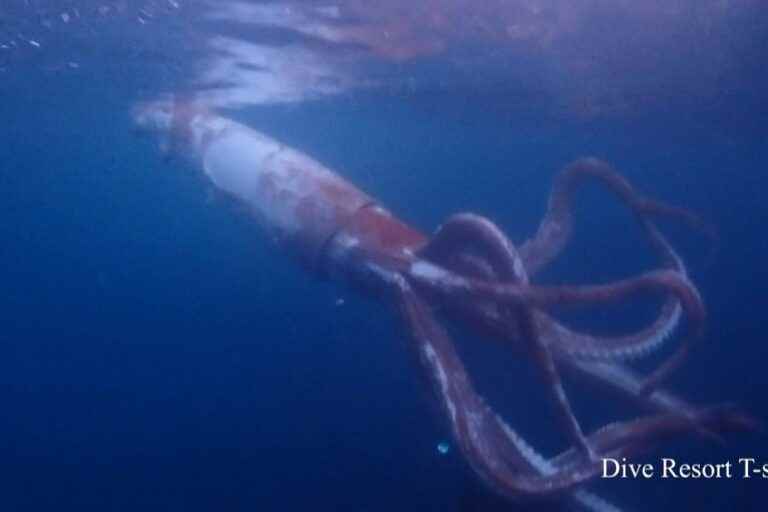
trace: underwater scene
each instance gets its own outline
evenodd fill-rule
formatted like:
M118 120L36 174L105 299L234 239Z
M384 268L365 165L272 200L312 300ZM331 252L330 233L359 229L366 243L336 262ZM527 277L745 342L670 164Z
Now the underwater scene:
M2 0L0 10L0 376L0 511L267 511L763 511L768 500L768 338L768 232L768 10L761 0Z

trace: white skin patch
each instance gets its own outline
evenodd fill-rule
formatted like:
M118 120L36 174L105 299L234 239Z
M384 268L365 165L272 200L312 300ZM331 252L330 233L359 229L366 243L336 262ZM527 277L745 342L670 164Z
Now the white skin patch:
M508 439L513 444L520 455L533 466L538 473L545 476L550 476L556 473L557 469L550 461L546 459L506 424L503 419L496 417ZM587 510L595 512L622 512L618 508L599 497L581 489L577 489L573 494L573 499Z
M220 135L229 127L236 129L237 125L235 123L224 118L207 115L197 115L190 121L190 130L192 135L192 139L193 150L198 154L202 154L203 146L203 141L207 138L211 140Z
M342 232L336 236L336 243L341 246L344 250L348 250L360 245L359 239L346 233Z
M288 234L296 233L304 228L298 215L300 206L303 201L322 197L317 185L332 175L329 171L316 162L260 133L233 122L225 122L226 126L222 129L221 118L196 119L195 128L204 121L207 132L200 135L201 139L214 132L203 158L203 168L205 173L217 187L249 205L267 225L274 227ZM315 202L316 207L321 207L323 202ZM321 216L325 214L321 211L314 214Z
M477 411L470 411L467 416L468 421L467 422L468 431L473 444L477 447L482 447L483 452L488 450L487 444L482 434L484 419L484 414ZM492 457L487 459L486 463L493 467L497 466L497 459Z
M374 205L372 210L379 214L387 216L391 216L390 212L378 205Z
M423 350L424 354L434 371L441 389L441 393L448 409L452 425L455 425L457 420L457 413L455 405L450 398L448 377L444 369L440 363L439 359L432 345L426 344Z
M410 275L418 279L424 280L430 283L446 285L456 289L468 287L468 282L463 278L434 265L422 260L417 260L411 264L409 271Z
M520 257L516 255L513 259L513 269L515 276L522 281L527 282L527 277Z
M447 274L443 269L419 259L411 265L410 272L412 275L426 279L430 281L437 281L446 279Z

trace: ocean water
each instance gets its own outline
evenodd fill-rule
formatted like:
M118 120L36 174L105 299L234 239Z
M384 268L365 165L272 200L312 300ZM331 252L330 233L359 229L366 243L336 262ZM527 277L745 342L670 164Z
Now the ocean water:
M264 510L572 510L566 503L508 503L492 495L467 469L420 378L393 306L308 271L180 157L159 151L157 141L137 134L129 112L135 103L172 95L191 97L312 156L373 196L402 219L428 233L454 212L472 211L492 218L519 244L536 232L555 173L580 155L607 159L643 193L692 210L715 225L721 242L714 256L706 239L672 222L661 224L684 258L708 308L708 329L666 387L695 404L734 403L760 420L766 420L766 288L768 157L768 19L759 2L649 2L642 7L562 2L425 2L416 6L357 2L137 2L8 2L0 7L0 388L0 509L9 511ZM657 265L629 214L606 191L593 186L579 195L573 241L541 279L541 283L605 283ZM528 441L550 457L567 446L530 359L473 331L452 326L452 334L481 393ZM763 510L768 479L739 477L726 480L597 480L588 488L623 510ZM681 435L637 461L724 462L749 457L768 465L765 433L728 434L721 443ZM653 317L655 302L640 300L624 305L554 312L576 325L601 333L635 329ZM641 412L598 388L566 381L578 416L588 429Z

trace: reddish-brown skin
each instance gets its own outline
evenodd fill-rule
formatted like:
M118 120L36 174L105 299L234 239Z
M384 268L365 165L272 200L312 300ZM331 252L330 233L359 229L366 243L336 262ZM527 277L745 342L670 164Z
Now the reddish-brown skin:
M663 392L655 391L625 368L616 364L608 375L603 368L571 360L544 341L546 322L537 309L563 303L597 303L616 300L641 292L668 294L681 303L696 336L704 322L704 310L697 292L677 265L675 253L648 219L653 216L677 216L694 225L693 215L638 196L628 184L600 161L579 161L561 176L550 204L550 223L557 218L557 234L544 225L539 231L545 233L526 244L522 257L491 221L470 215L458 215L448 221L432 241L375 204L367 204L350 216L322 248L320 270L346 278L367 291L394 298L415 343L414 349L449 420L454 439L472 468L494 491L513 499L560 496L564 492L577 501L582 497L576 487L598 475L601 456L625 456L647 450L663 438L691 431L716 437L716 432L751 428L751 421L732 410L699 410ZM573 460L579 451L588 455L565 471L545 475L516 440L516 434L482 402L443 328L438 325L424 299L439 303L468 325L482 326L484 331L525 346L550 387L558 413L577 450L564 457ZM603 181L637 214L653 245L672 268L601 286L529 287L526 265L535 272L561 251L570 232L569 216L571 197L580 184L590 177ZM576 372L601 381L662 414L623 424L617 423L588 437L583 435L563 391L555 360ZM449 279L427 278L411 271L413 264L420 261L446 265L440 271L452 275ZM611 433L611 441L603 437L607 431Z
M430 239L382 209L366 194L310 158L244 127L178 102L169 110L136 109L138 124L159 125L170 117L171 147L193 147L199 164L205 164L209 150L236 132L241 152L254 156L260 168L253 171L264 179L235 181L256 189L227 190L252 209L263 225L269 219L281 225L265 225L316 272L343 279L394 304L412 340L411 346L445 417L454 442L475 474L493 491L512 500L565 497L593 510L613 510L578 487L598 476L602 457L623 457L646 451L665 438L692 432L715 437L721 432L754 428L751 419L729 408L696 408L656 388L659 381L681 361L689 344L650 378L635 375L619 361L655 350L667 338L682 314L686 314L689 338L701 337L706 314L696 287L688 280L682 260L653 224L660 217L678 218L699 229L702 225L692 214L643 197L603 161L583 158L566 168L556 180L547 212L536 234L518 249L493 222L473 214L454 215ZM435 315L433 304L449 317L499 339L529 357L538 368L572 448L548 461L536 452L478 395L450 337ZM571 202L577 189L589 179L605 185L633 212L663 268L616 282L597 285L540 287L530 283L536 272L559 255L571 236ZM557 322L546 310L557 304L588 305L623 300L641 293L654 293L667 298L655 322L647 328L623 337L601 338L574 331ZM652 416L610 424L588 435L583 433L561 383L559 367L598 382L656 412ZM235 157L237 172L248 173L251 168ZM272 206L266 210L252 201L263 201ZM249 153L252 141L262 152ZM285 187L297 178L301 187ZM226 157L215 165L227 164Z

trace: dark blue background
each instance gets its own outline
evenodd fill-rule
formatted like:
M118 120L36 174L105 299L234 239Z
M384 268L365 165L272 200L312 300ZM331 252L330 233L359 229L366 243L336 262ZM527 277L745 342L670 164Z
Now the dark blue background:
M309 275L256 230L247 219L178 162L163 163L152 142L134 137L127 113L139 78L105 84L84 74L59 75L28 69L0 84L0 319L0 507L8 511L263 510L491 510L454 451L440 457L435 448L445 435L430 409L389 305L376 303ZM670 385L695 402L734 401L761 418L766 417L766 207L768 148L768 113L755 96L730 98L703 113L688 106L626 119L573 120L532 108L498 108L504 97L474 97L458 90L408 95L357 95L299 106L251 109L237 114L243 120L311 154L375 196L404 218L428 232L455 210L476 211L494 218L519 242L536 229L554 172L577 156L596 155L609 159L644 192L697 211L718 225L724 246L713 264L706 266L706 243L681 229L670 227L708 304L711 324L707 337ZM607 193L593 189L580 196L575 241L543 281L593 282L629 274L652 263L630 218ZM526 363L467 333L456 333L480 387L509 419L543 447L553 451L560 441L539 383ZM766 481L605 482L596 487L631 510L762 510ZM685 440L662 451L692 462L752 456L768 461L765 437L747 434L716 447ZM582 391L576 403L581 417L610 417L626 410L599 393ZM598 312L594 323L621 323Z

